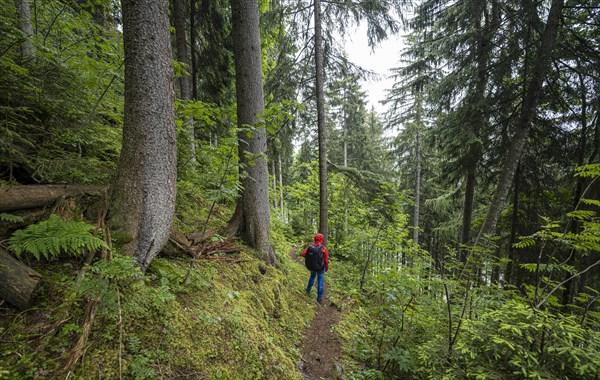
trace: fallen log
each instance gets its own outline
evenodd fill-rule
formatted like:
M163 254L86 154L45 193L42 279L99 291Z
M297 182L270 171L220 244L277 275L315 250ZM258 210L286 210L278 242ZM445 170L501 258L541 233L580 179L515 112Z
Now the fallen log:
M36 289L43 276L37 272L11 256L6 252L0 248L0 298L11 304L21 310L29 309Z
M6 211L35 208L44 206L53 203L59 198L87 194L103 193L107 191L108 186L100 185L16 185L0 187L0 211Z

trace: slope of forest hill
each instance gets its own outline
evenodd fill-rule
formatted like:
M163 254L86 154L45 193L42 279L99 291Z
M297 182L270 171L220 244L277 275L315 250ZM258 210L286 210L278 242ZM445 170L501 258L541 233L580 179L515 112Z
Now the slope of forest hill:
M81 264L76 260L27 261L33 268L45 276L34 306L23 313L5 304L0 307L0 379L99 379L302 379L296 366L300 359L301 334L314 314L314 304L304 294L305 269L299 264L291 261L288 255L290 247L283 242L275 247L282 270L266 266L247 249L225 260L197 260L190 271L190 258L156 258L144 276L137 275L130 258L119 256L92 264L83 279L76 280ZM68 371L64 368L73 358L79 358ZM90 319L90 305L95 301L97 306ZM83 336L88 337L83 344L77 345Z

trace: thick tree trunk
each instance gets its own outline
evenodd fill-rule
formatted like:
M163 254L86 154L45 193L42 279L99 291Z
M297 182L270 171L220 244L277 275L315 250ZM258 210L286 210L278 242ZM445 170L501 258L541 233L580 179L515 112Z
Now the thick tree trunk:
M99 193L103 193L107 191L108 187L99 185L18 185L16 186L10 186L0 187L0 211L6 211L26 209L42 207L52 203L61 198L77 195Z
M186 65L186 71L191 72L191 64L190 57L188 53L187 42L186 23L184 1L182 0L173 0L174 26L175 26L176 36L177 60ZM191 75L183 73L179 79L180 87L180 99L185 102L190 101L192 97L191 82ZM193 120L191 117L186 117L184 120L185 129L191 152L191 161L195 162L196 151Z
M110 226L129 240L123 248L126 253L137 258L144 271L168 241L175 210L176 178L176 143L172 54L169 29L168 2L159 0L122 0L125 62L125 96L123 139L121 155L112 196L110 215Z
M533 118L536 112L537 105L550 61L551 54L555 46L564 0L553 0L539 47L537 53L534 67L526 89L517 126L517 130L512 140L512 144L507 154L494 196L475 243L479 243L487 236L494 233L501 212L512 184L517 166L528 138Z
M316 78L316 83L315 87L317 104L317 119L318 135L319 157L319 199L320 209L319 230L325 237L326 242L328 239L328 205L327 182L328 178L327 169L326 139L325 132L325 111L324 106L325 102L324 95L324 57L321 18L321 0L314 0L314 7L315 35L315 56Z
M257 250L264 260L270 264L275 264L275 256L270 243L270 218L268 169L266 159L267 143L265 127L260 124L264 108L262 76L262 54L260 36L258 2L250 0L233 0L231 4L232 14L232 29L235 66L236 70L236 82L237 114L239 130L239 156L242 173L241 174L243 188L242 197L243 218L241 235L250 246ZM254 131L248 131L248 127L254 127Z
M35 54L35 50L33 44L34 29L31 20L30 0L16 0L17 12L18 19L19 23L19 29L23 35L23 39L21 43L21 50L22 58L26 60L30 60L34 58Z
M39 282L43 276L14 258L0 248L0 298L21 310L29 309L32 299Z

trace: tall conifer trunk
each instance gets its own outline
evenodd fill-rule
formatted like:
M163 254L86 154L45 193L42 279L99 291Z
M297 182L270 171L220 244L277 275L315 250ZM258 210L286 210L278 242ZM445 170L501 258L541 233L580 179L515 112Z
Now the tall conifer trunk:
M517 273L519 261L519 258L517 254L517 249L512 246L517 242L517 230L519 222L519 211L520 173L520 163L519 163L516 170L513 191L513 205L511 223L511 228L509 244L509 259L506 271L506 282L510 284L517 284Z
M580 63L578 60L578 73L580 97L581 102L579 119L580 119L581 130L580 137L578 141L577 152L577 165L581 166L585 164L586 149L588 144L587 140L588 128L588 122L587 109L588 105L585 81L582 72ZM573 299L575 295L575 291L583 277L579 277L567 282L564 286L562 297L562 304L566 306L573 303ZM585 179L581 177L577 177L573 198L573 210L577 209L577 207L583 194ZM576 267L580 267L580 261L586 261L576 256L571 260L564 261L565 263ZM570 228L572 233L576 234L579 232L580 222L576 220L572 220ZM567 273L563 276L565 280L569 278L571 274Z
M417 128L416 137L415 151L416 167L416 172L415 195L415 200L413 222L414 227L413 236L413 240L415 244L419 244L419 222L420 212L421 172L421 156L420 133Z
M279 178L279 186L280 204L280 208L282 221L286 222L285 221L285 217L284 200L283 184L282 163L281 154L279 151L277 155L278 159L278 164L279 172L278 170Z
M33 44L33 40L34 32L33 25L31 21L31 17L30 0L17 0L16 3L19 29L23 35L23 39L21 43L21 52L23 60L30 60L34 58L35 54L35 50Z
M175 211L176 177L176 145L172 53L169 29L168 2L159 0L122 0L125 62L125 94L123 138L121 155L112 193L110 225L129 241L122 247L126 253L137 258L144 271L168 241Z
M184 0L173 0L173 13L176 38L177 60L186 65L185 70L191 73L191 61L188 53L187 42L186 24ZM185 102L191 101L192 97L191 76L187 73L182 75L179 79L180 89L180 99ZM193 119L187 116L184 120L185 129L191 153L191 161L196 162L195 155L196 151L194 133Z
M258 3L252 0L233 0L231 4L232 14L232 29L235 66L236 70L236 86L239 147L239 156L243 189L241 200L241 228L240 233L246 242L257 251L268 264L275 264L275 256L270 243L270 228L269 185L268 169L266 159L267 143L265 127L259 123L264 110L262 75L262 54L260 38ZM248 131L248 127L254 127L254 131Z
M198 96L197 89L198 85L197 80L197 74L198 70L196 50L196 37L197 33L196 30L197 12L196 8L197 0L190 0L190 47L191 65L190 69L191 77L191 98L194 100L198 100Z
M326 140L325 132L324 87L324 60L323 43L321 19L321 4L320 0L314 0L315 41L315 58L316 80L315 86L317 105L317 118L318 136L319 158L319 201L320 209L319 230L325 237L326 242L328 239L328 205L327 182L328 178L327 167Z
M547 19L546 26L542 35L540 44L538 48L532 74L528 81L517 124L517 130L512 139L511 146L507 154L494 196L476 240L476 244L495 231L498 219L502 210L513 181L517 166L528 138L542 88L548 69L552 52L555 46L564 0L553 0Z
M492 45L490 39L498 24L498 11L495 1L493 5L492 16L491 20L485 18L485 25L482 26L482 20L488 2L484 0L476 0L474 4L473 19L474 26L477 32L474 43L477 67L475 83L470 94L471 102L474 106L472 116L468 127L470 140L468 146L466 165L466 175L465 194L463 208L463 216L460 241L461 246L469 243L471 238L470 234L474 204L477 170L482 153L481 134L481 129L486 122L485 116L486 98L485 90L488 80L488 60ZM459 247L461 261L465 261L464 247Z

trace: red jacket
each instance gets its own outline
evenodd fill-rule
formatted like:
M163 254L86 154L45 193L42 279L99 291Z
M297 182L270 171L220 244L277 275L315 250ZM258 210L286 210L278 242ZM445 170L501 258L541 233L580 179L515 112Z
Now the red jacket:
M328 251L327 249L324 245L322 249L324 263L325 265L325 271L328 271L329 264ZM314 237L314 245L317 246L322 245L324 241L324 235L319 233L317 233ZM310 245L306 247L302 253L302 256L305 257L307 252L307 250Z

